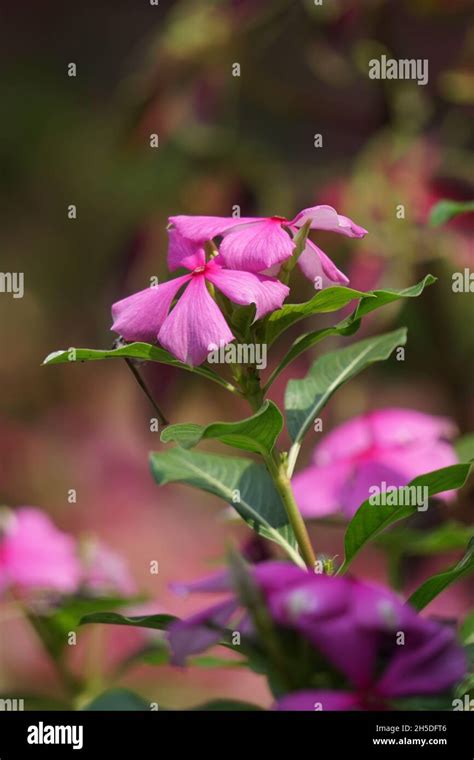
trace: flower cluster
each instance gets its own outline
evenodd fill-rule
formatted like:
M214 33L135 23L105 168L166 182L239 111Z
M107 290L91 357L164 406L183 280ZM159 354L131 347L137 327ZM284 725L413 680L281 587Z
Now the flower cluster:
M127 568L120 557L108 547L96 541L86 543L82 546L71 536L58 529L41 510L31 507L20 507L14 511L4 508L0 516L0 593L13 589L17 594L26 595L37 592L52 592L62 594L72 594L80 590L95 594L120 593L128 595L136 590Z
M294 675L299 639L316 655L314 668L306 666L301 681L278 696L277 710L343 710L388 709L400 698L447 693L461 680L466 670L466 658L451 628L418 615L393 592L380 586L350 578L308 573L288 563L265 561L249 569L249 575L260 595L277 633L281 638L283 651L290 661L289 673ZM184 664L186 657L217 643L230 623L252 640L259 636L251 613L243 611L232 573L219 573L204 580L176 587L180 592L232 592L231 596L219 603L171 626L169 636L175 664ZM289 632L296 636L291 645L285 645L284 635Z
M275 277L267 275L292 256L295 249L294 237L304 224L313 229L333 231L349 237L362 238L367 232L347 217L339 214L331 206L321 205L303 210L291 220L280 217L254 217L170 216L168 265L171 272L183 267L188 272L171 280L146 289L115 303L112 308L113 322L112 329L128 341L158 342L182 362L195 366L204 362L212 346L222 346L234 340L234 336L213 295L215 287L234 304L243 305L256 304L256 320L281 307L290 289ZM307 240L297 263L305 275L314 282L318 278L321 287L348 283L347 278L313 241ZM172 309L173 302L183 287L183 292Z

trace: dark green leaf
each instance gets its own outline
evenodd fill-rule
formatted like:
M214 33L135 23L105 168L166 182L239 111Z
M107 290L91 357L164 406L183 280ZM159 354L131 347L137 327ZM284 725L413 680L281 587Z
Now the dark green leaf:
M179 361L168 352L161 348L143 342L134 342L119 348L107 350L72 348L56 351L48 355L43 362L43 365L71 363L109 359L128 359L157 362L173 366L200 375L229 389L234 387L215 372L207 367L203 366L197 367L192 367Z
M103 693L82 709L85 711L141 711L150 710L150 703L146 701L140 696L127 689L113 689Z
M80 621L81 625L93 623L98 624L108 624L148 628L156 630L166 630L169 625L178 619L171 615L161 614L142 616L132 616L128 617L115 612L100 612L84 615Z
M265 467L245 458L226 457L176 448L169 451L151 454L151 468L156 482L160 485L171 483L182 483L216 495L231 505L253 529L278 543L296 562L298 557L278 529L286 526L288 522L284 506Z
M166 427L161 435L161 440L166 443L173 440L181 447L187 449L194 447L203 439L217 439L230 446L261 454L265 456L270 454L283 427L283 418L277 406L272 401L266 401L257 413L250 417L237 422L218 422L203 426L192 424L177 424Z
M342 286L333 286L320 291L307 302L296 304L286 304L280 309L272 313L268 318L267 323L265 339L270 346L278 336L298 321L314 314L333 312L343 307L353 300L370 295L363 292Z
M381 503L371 503L367 499L358 509L348 526L345 537L345 560L338 572L343 573L366 543L373 539L390 525L416 513L418 507L413 505L413 499L408 489L414 487L427 488L429 497L447 490L462 488L469 474L470 466L466 464L457 464L419 476L410 482L407 487L399 489L398 506L391 506Z
M333 352L324 355L315 361L306 377L301 380L291 380L287 386L285 396L285 405L288 429L294 443L299 443L331 396L340 386L373 363L387 359L395 348L406 343L406 329L402 328L393 332L369 338Z
M456 521L447 522L432 530L411 530L405 527L398 529L394 529L377 537L377 544L395 550L401 555L423 556L452 551L464 548L469 539L474 533L474 526L467 526Z
M260 711L264 709L254 704L236 700L223 699L217 699L191 709L194 711Z
M435 575L425 581L410 597L408 601L412 606L419 610L423 609L436 597L451 584L461 579L474 571L474 537L473 537L463 558L456 565L441 573Z
M418 297L425 288L437 280L433 276L427 275L424 279L415 285L401 290L376 290L365 294L356 308L351 315L333 327L324 328L299 336L294 342L285 356L272 373L265 385L266 392L278 375L292 362L299 356L324 338L339 335L347 336L356 332L360 326L362 317L374 310L401 299Z

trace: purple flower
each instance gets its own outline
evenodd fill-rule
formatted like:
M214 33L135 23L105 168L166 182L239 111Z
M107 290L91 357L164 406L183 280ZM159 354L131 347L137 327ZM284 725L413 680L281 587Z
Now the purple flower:
M208 291L207 284L214 285L234 303L245 305L256 303L256 320L280 307L290 291L288 287L273 278L245 271L236 271L224 268L221 255L206 262L205 251L201 246L182 237L175 231L171 231L168 260L171 271L181 266L188 269L190 273L154 287L150 287L115 303L112 307L114 322L112 328L128 341L141 340L152 342L158 341L178 359L190 365L199 365L205 360L209 352L232 341L234 337L218 306ZM172 302L182 286L186 288L171 311Z
M0 591L13 587L21 593L35 591L54 591L62 593L72 593L78 588L81 575L81 567L77 556L75 540L55 527L47 515L34 507L21 507L13 511L3 509L0 519Z
M310 220L312 229L329 230L350 237L362 237L368 232L347 217L340 215L331 206L321 205L302 210L292 221L280 216L268 217L243 217L189 216L183 215L170 217L170 223L185 238L201 245L205 242L219 236L223 237L219 250L225 266L233 269L260 272L280 264L292 255L294 248L293 237L301 226ZM347 284L348 279L333 263L320 248L308 240L305 248L298 260L299 265L305 275L314 282L316 277L321 277L321 287L336 284Z
M308 669L307 683L294 693L284 696L277 705L278 709L315 709L315 703L321 703L321 709L385 709L396 698L445 693L462 679L467 667L463 649L456 643L454 630L437 622L421 617L388 589L347 577L338 577L309 573L286 562L262 562L248 570L260 592L277 631L293 631L300 639L310 643L315 651L325 660L327 672L335 674L344 688L317 689L310 685L317 674ZM175 588L182 592L232 592L228 598L216 605L170 627L169 638L175 664L183 664L188 654L194 654L218 642L224 629L232 624L234 629L255 635L248 615L242 609L234 592L231 574L226 571L186 586L181 584Z
M303 515L307 517L319 517L341 511L349 518L370 495L369 489L384 483L388 486L402 487L421 474L451 465L458 461L452 445L445 440L455 433L454 425L448 419L436 417L407 409L388 408L371 412L355 418L335 428L316 448L313 455L313 463L294 477L293 488L297 502ZM438 498L450 499L455 495L452 491L439 494Z

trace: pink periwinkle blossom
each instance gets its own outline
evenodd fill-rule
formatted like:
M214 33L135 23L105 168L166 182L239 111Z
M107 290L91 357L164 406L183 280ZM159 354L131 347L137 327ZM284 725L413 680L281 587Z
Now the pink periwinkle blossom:
M308 671L304 678L308 681L278 701L277 709L314 709L318 702L324 710L373 709L391 709L394 700L415 696L438 695L449 691L462 679L466 671L466 659L451 627L420 616L389 589L348 577L335 577L307 572L289 563L268 561L248 569L278 632L291 631L300 639L309 643L326 665L329 686L315 689L313 678L319 674ZM178 584L176 590L180 592L231 592L230 596L212 607L197 613L187 620L176 622L168 629L174 664L184 664L187 657L217 643L227 627L255 637L249 617L241 608L230 573L223 572L190 584ZM401 632L405 638L402 646L399 637Z
M180 236L178 232L171 230L168 260L170 271L182 267L188 269L190 273L141 291L116 303L112 307L114 322L112 328L128 341L141 340L159 343L184 363L194 366L202 363L211 351L232 341L234 337L220 309L208 290L207 284L214 286L234 303L242 305L256 304L256 319L260 319L268 313L281 307L289 292L289 288L275 279L249 271L238 271L225 268L220 255L207 261L203 247ZM172 309L172 303L178 292L184 285L185 289Z
M457 460L454 448L448 441L455 433L455 426L449 419L433 416L409 409L387 408L374 411L354 418L340 425L328 434L314 450L312 464L295 475L292 482L295 498L304 517L320 517L339 512L351 518L358 508L370 495L370 487L403 487L416 477L428 472L455 464ZM455 496L453 490L437 495L447 501Z
M14 510L3 510L0 519L0 591L12 589L20 593L48 591L63 593L73 593L79 585L82 570L76 551L76 542L72 537L56 528L48 516L38 509L24 506Z
M217 237L223 237L219 249L222 260L227 268L257 272L261 272L280 264L291 256L294 250L294 236L306 222L310 222L310 229L325 230L339 233L348 237L361 238L368 232L345 216L338 214L332 206L320 205L302 210L291 221L282 216L264 217L239 217L193 216L180 215L170 217L170 222L180 235L200 245ZM298 263L305 276L315 283L316 278L320 278L322 287L340 284L347 284L348 279L319 247L308 239L305 248L298 259Z

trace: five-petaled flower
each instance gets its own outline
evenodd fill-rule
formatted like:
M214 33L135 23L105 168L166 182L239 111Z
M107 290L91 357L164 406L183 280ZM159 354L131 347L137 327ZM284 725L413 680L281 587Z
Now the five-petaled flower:
M289 563L266 561L249 568L249 573L278 632L293 631L319 654L319 667L325 674L325 689L314 686L321 674L306 668L300 686L280 699L276 706L280 709L314 710L318 702L324 710L371 709L388 709L400 698L443 693L453 688L465 676L466 658L451 627L420 616L392 591L381 586L347 577L335 577L307 572ZM188 656L199 652L217 643L230 622L233 630L243 631L251 640L258 637L249 614L242 608L231 573L223 572L189 585L179 584L174 587L181 592L232 592L228 598L186 620L173 623L168 630L174 664L183 665ZM290 659L295 656L292 648L287 654ZM290 672L299 672L296 664ZM260 645L265 651L265 642L260 641Z
M279 308L290 291L288 287L274 278L252 272L232 270L223 267L221 255L206 261L206 254L202 245L188 240L173 229L170 233L168 260L171 271L180 267L188 269L190 273L141 291L114 304L112 310L114 321L112 329L128 340L159 341L161 345L183 362L193 366L202 364L212 347L224 345L233 340L234 336L217 304L209 292L207 283L215 287L233 302L242 305L256 304L256 320ZM186 288L171 311L171 305L178 292L184 285Z

